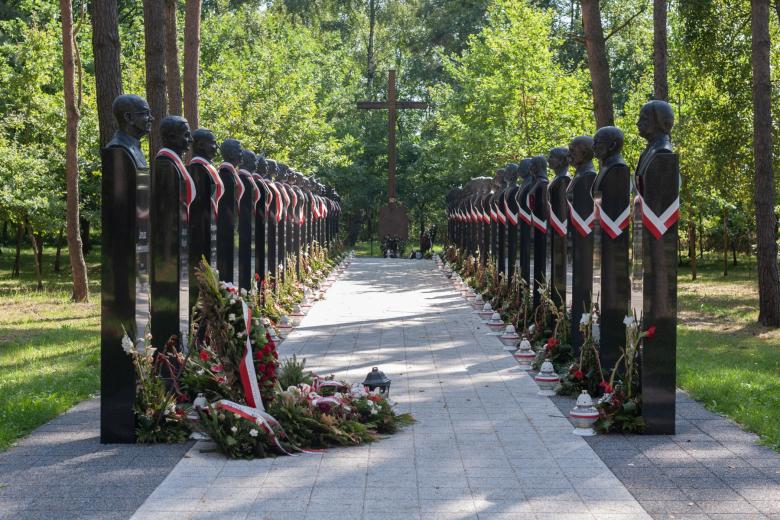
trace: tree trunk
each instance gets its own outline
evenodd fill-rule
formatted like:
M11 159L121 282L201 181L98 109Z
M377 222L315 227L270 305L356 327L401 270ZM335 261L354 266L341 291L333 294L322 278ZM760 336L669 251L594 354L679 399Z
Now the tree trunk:
M165 0L165 48L166 70L166 85L168 105L168 113L172 115L182 115L182 108L181 78L178 57L178 45L177 14L178 0Z
M692 217L689 221L688 231L689 249L689 254L688 252L690 263L692 280L697 280L697 266L696 243L696 227Z
M698 236L699 244L699 258L703 259L704 248L703 245L704 230L703 225L703 217L701 211L699 211L698 218L698 232L699 238Z
M74 73L74 52L75 42L73 38L73 25L71 0L60 0L60 5L62 24L64 95L66 118L66 134L65 138L66 150L65 172L66 176L66 222L70 263L72 271L73 290L72 299L77 302L87 302L89 298L87 271L82 249L80 230L79 187L78 156L78 126L80 115L75 96ZM39 278L39 288L43 288L40 278L40 262L36 262Z
M605 41L600 11L599 0L581 0L583 29L589 69L591 78L595 117L597 128L614 125L612 93Z
M15 259L12 271L12 276L20 277L20 260L22 237L23 239L24 225L20 222L17 227L16 242L16 246Z
M161 145L159 126L167 111L166 87L165 50L165 6L161 0L143 0L145 47L146 91L147 100L149 104L154 121L149 141L150 151L150 158L154 158Z
M90 2L92 13L92 40L95 68L95 74L100 146L104 146L109 142L118 127L113 114L112 107L113 100L122 93L120 58L120 41L118 31L118 15L117 0L101 0Z
M376 0L369 0L369 34L367 48L367 72L366 76L367 80L367 90L370 97L373 91L373 82L375 73L374 52L375 25L376 19Z
M201 0L185 0L184 54L184 74L183 89L184 115L193 130L199 128L198 90L199 70L200 28Z
M37 290L43 290L41 266L37 252L38 250L38 246L33 228L26 219L25 224L33 251L33 255L36 279L37 281ZM70 11L70 0L60 0L61 6L67 3L68 8ZM63 18L63 26L64 24L64 16Z
M667 57L668 59L667 46L667 0L653 0L653 16L654 24L653 51L654 73L654 98L660 100L668 101Z
M61 269L61 252L62 248L64 231L64 227L60 227L56 243L56 250L55 259L53 267L53 271L56 273L60 273Z
M728 250L729 246L728 227L728 209L724 207L723 218L722 232L723 246L723 276L728 276Z
M35 236L36 240L37 248L35 252L37 259L39 265L43 266L43 257L44 241L42 233L37 233Z
M776 236L775 232L776 218L774 213L775 195L772 148L771 92L769 13L769 0L751 0L752 58L752 86L754 121L753 137L755 164L755 203L757 238L757 265L759 296L759 324L775 327L780 326L780 280L778 274Z
M732 251L732 257L733 261L732 264L735 268L738 265L737 256L736 246L734 242L732 241L731 247Z

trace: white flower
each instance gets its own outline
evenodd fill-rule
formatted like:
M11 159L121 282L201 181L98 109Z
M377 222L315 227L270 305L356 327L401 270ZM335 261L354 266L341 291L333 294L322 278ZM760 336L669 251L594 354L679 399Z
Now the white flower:
M583 313L581 316L580 324L583 325L587 325L590 323L591 319L591 315L588 313Z
M634 325L635 320L633 316L626 316L623 322L625 326L631 326L633 323Z
M259 432L255 429L251 429L249 432L249 435L252 437L257 437Z
M238 428L236 426L232 426L234 427L231 427L231 432L235 434L236 432L237 434Z
M126 354L130 354L134 349L134 345L132 341L126 333L122 338L121 343L121 345Z
M196 371L197 375L203 375L205 373L203 369L199 369Z
M237 414L234 414L234 416L236 419L240 419L242 418L241 415Z
M528 330L529 334L533 334L535 330L535 324L531 324L528 328Z
M235 305L237 301L236 299L232 298L230 300L230 305Z
M230 313L228 316L229 321L236 321L236 315L234 313Z
M242 330L241 332L238 332L237 335L238 338L242 338L246 335L245 334Z
M592 327L591 334L592 332L592 339L597 343L599 343L600 339L600 326L596 323L594 323Z

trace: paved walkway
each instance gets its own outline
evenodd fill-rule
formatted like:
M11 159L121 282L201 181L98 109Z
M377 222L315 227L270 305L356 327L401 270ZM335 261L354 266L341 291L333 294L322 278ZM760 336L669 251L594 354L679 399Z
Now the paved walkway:
M492 336L428 261L357 259L280 348L282 356L303 355L311 369L358 383L373 366L379 366L393 379L391 394L401 411L411 411L419 422L400 433L369 446L330 450L321 454L250 461L229 461L209 450L210 444L139 446L99 445L98 440L98 400L88 400L43 427L0 456L0 520L67 519L238 519L420 519L690 519L780 519L780 453L756 445L756 437L678 393L678 436L607 436L584 439L573 436L566 414L573 404L568 398L538 398L536 385Z
M650 517L584 440L571 434L572 426L548 398L536 396L537 385L487 332L460 296L456 295L428 261L358 259L282 346L282 356L296 354L307 358L310 369L359 382L373 366L379 366L393 380L391 394L402 411L411 411L419 422L401 433L369 446L331 450L323 454L250 461L227 461L217 455L201 453L197 444L134 516L134 520L174 518L289 519L496 519L585 519L592 518L637 520Z

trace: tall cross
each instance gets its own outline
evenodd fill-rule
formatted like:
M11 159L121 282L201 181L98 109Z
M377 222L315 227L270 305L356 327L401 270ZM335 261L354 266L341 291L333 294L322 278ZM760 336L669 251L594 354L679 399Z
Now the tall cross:
M396 101L396 70L390 69L388 77L388 97L386 102L378 102L366 101L357 103L358 109L388 109L389 113L388 122L388 196L393 203L396 196L396 181L395 177L396 169L396 143L397 109L423 109L428 108L428 104L424 102L402 101Z

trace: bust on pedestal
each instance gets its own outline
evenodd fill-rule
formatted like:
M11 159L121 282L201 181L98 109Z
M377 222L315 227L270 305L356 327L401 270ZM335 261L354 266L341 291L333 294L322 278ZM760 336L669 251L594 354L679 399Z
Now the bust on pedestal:
M557 306L566 305L568 257L567 252L568 230L568 208L566 193L571 179L568 175L568 149L564 147L557 147L550 150L548 164L555 174L555 176L548 186L548 221L550 230L550 274L551 296Z
M135 443L135 418L133 410L136 386L135 375L131 359L121 348L121 342L125 329L135 343L142 338L149 319L149 237L149 167L140 146L140 139L150 132L153 119L147 102L139 96L127 94L114 99L112 109L119 129L101 153L102 171L101 196L101 218L103 231L101 261L101 443Z
M642 363L642 378L643 416L647 424L646 431L651 434L675 434L677 291L677 249L678 245L677 222L679 214L680 176L677 154L673 152L670 135L675 120L671 106L663 101L655 100L647 103L642 107L637 125L640 134L648 143L640 157L635 178L641 205L641 232L635 227L635 233L641 233L641 251L635 251L635 261L642 260L643 311L642 328L656 327L654 335L643 340Z
M592 194L592 187L596 177L596 173L593 163L593 139L589 136L578 136L569 143L569 163L575 170L575 174L568 187L567 194L572 243L572 263L571 328L572 347L577 354L583 342L580 326L582 314L590 311L593 286L593 262L595 213Z
M216 269L217 214L219 201L224 192L224 187L217 171L212 162L218 147L214 134L209 130L201 128L193 132L193 156L188 166L188 170L195 184L197 194L190 208L190 238L189 259L190 269L189 274L191 282L190 287L190 306L194 306L198 295L198 286L195 282L195 268L199 267L202 258L206 259L212 267Z
M237 139L225 139L220 147L223 162L219 166L218 171L224 187L224 194L219 203L217 225L217 265L220 280L227 282L237 282L237 272L238 266L235 262L235 252L237 248L237 229L238 197L243 190L243 186L238 175L237 167L240 163L242 149L241 144Z
M623 322L628 311L630 295L628 249L629 243L627 229L630 218L630 187L629 170L621 154L624 140L622 131L615 127L607 126L598 130L594 137L593 149L600 162L600 169L592 188L598 226L594 231L594 296L600 293L601 331L600 351L603 370L612 370L619 357L621 347L625 345L625 327Z
M532 245L532 219L530 210L527 205L529 193L534 183L534 179L531 173L531 158L524 158L518 164L518 174L521 181L520 187L516 193L516 201L518 209L519 227L520 270L523 278L530 290L532 282L531 267Z
M255 257L253 249L255 238L254 230L256 205L260 198L260 191L255 182L253 177L256 170L257 162L255 153L250 150L242 150L242 160L240 165L239 174L242 183L244 195L241 199L239 206L239 216L238 233L239 237L238 256L238 263L239 269L238 284L240 288L250 290L255 271Z
M528 206L530 210L533 228L533 254L534 262L533 275L534 279L533 290L533 302L534 308L539 306L541 299L540 291L548 280L547 271L547 239L548 217L548 193L547 162L545 156L534 156L531 163L531 173L534 179L533 185L529 191L528 200Z
M171 337L176 336L178 347L186 349L189 331L190 301L189 266L189 215L191 204L196 195L195 185L180 157L190 148L193 141L187 120L179 116L167 116L160 122L160 132L163 146L157 153L152 172L150 219L152 224L150 236L151 271L151 332L155 346L161 348Z

